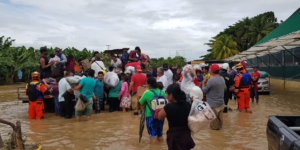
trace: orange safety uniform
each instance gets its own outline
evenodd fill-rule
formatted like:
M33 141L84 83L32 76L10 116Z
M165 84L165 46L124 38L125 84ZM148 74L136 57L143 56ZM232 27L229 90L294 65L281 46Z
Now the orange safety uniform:
M250 79L247 78L246 80L250 80L245 82L247 83L243 83L245 79L243 79L243 75L247 73L248 74L244 68L242 71L241 69L237 75L236 75L234 80L235 82L235 93L237 94L237 98L238 106L239 111L245 111L250 113L251 112L250 107L250 90L249 92L251 81L251 76Z

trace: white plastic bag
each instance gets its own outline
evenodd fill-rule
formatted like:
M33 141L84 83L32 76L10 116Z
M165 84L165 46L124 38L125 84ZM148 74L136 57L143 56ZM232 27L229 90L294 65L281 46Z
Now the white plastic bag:
M196 133L201 130L205 128L209 125L211 121L213 121L216 117L213 111L207 102L205 102L198 100L194 100L192 104L190 113L188 119L188 125L190 129L193 134Z
M194 100L202 100L203 98L203 93L201 89L199 88L201 87L195 86L193 88L192 86L190 93L189 94L191 98L192 96Z
M195 71L191 65L187 65L183 67L183 69L182 73L183 77L182 81L180 85L182 91L183 91L187 94L189 94L193 87L195 86L194 81L195 80L193 80L196 74L195 75Z
M83 77L82 77L75 75L76 76L67 77L66 79L68 83L69 83L71 87L74 87L78 85L80 81Z
M131 73L133 75L135 71L135 68L133 66L129 66L125 68L125 71L129 70Z
M119 83L119 79L117 74L113 72L109 72L105 74L104 79L104 83L110 86L110 87L114 87Z

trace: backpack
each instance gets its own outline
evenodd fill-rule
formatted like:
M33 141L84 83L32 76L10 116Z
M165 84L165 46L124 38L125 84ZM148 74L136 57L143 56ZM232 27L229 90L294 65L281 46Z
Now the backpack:
M165 97L161 95L161 90L159 95L157 95L157 94L154 90L150 90L154 95L153 99L150 101L151 107L150 107L147 102L147 105L149 108L153 117L155 118L153 119L158 119L158 114L164 107L168 102L166 98Z
M251 82L252 79L250 74L248 73L244 73L243 75L242 73L242 77L241 81L242 81L240 86L250 86Z
M85 59L81 61L81 62L83 69L84 72L88 71L91 67L91 65L88 59Z
M29 100L32 101L38 100L37 99L37 91L36 87L37 89L37 84L32 82L31 82L27 85L27 89L26 94L27 95Z

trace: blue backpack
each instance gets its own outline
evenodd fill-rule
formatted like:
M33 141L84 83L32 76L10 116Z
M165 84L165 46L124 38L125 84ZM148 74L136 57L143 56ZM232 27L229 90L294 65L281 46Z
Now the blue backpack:
M150 90L154 95L153 99L150 102L151 107L147 104L149 103L146 103L150 110L152 115L155 118L153 119L158 119L158 114L164 107L168 102L166 98L166 97L161 95L161 90L159 95L157 95L157 94L154 90Z
M242 79L241 86L250 86L251 82L251 75L249 73L245 73L242 75Z
M123 64L127 64L127 63L129 60L129 55L126 51L126 53L123 53L121 57L121 60Z

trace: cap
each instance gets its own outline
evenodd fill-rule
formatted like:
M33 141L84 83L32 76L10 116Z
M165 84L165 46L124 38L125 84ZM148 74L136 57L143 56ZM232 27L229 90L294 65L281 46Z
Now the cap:
M136 66L135 69L137 72L142 72L142 70L140 66Z
M130 70L126 70L125 73L126 74L131 74L131 71Z
M252 68L254 68L258 69L260 67L256 66L252 66Z
M168 64L163 64L163 68L164 70L168 70L169 68L168 69Z
M236 66L236 69L239 69L245 67L240 63L239 62Z
M213 73L214 73L219 71L220 69L219 65L215 64L213 64L209 67L210 69Z

